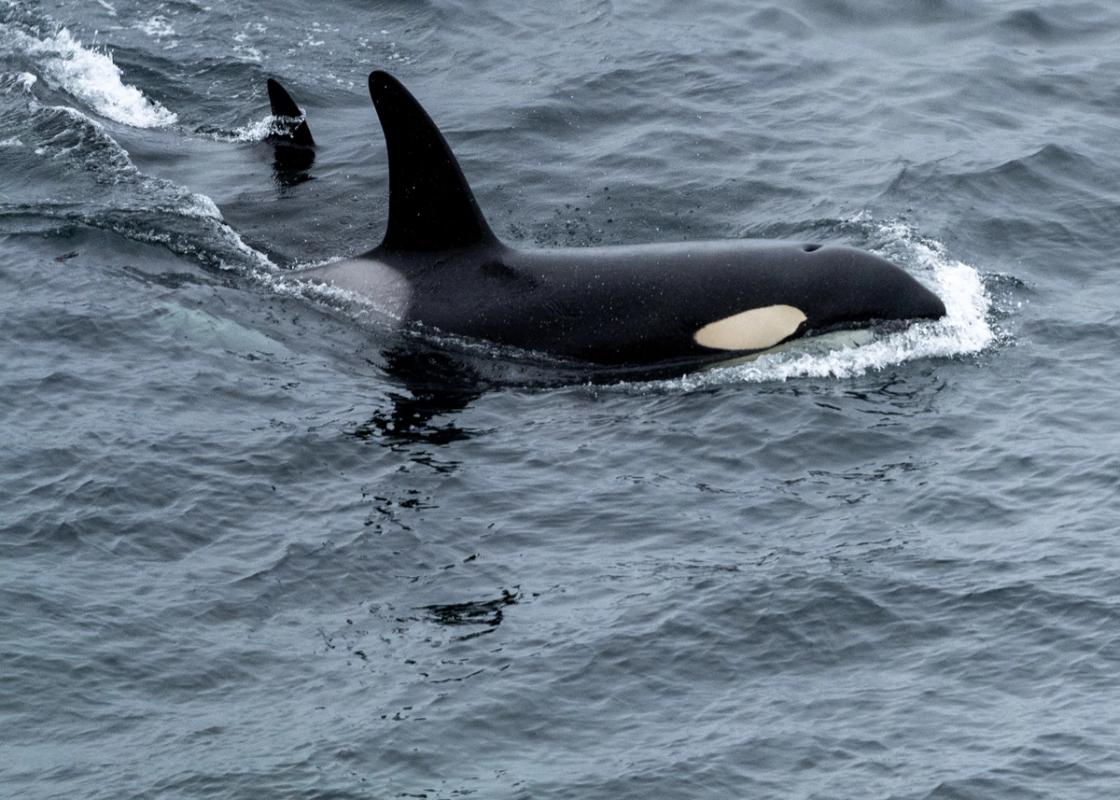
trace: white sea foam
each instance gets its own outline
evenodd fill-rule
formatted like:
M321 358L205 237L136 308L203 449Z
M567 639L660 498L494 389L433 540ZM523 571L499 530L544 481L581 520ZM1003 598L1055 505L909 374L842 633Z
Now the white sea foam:
M257 278L268 285L270 289L279 294L291 297L300 297L321 303L336 308L343 309L356 318L364 318L373 313L381 313L382 310L373 299L352 291L323 282L301 278L299 272L289 273L276 271L266 274L256 274Z
M192 193L187 201L183 206L181 210L184 216L199 218L208 218L223 221L222 215L219 209L212 199L207 195L196 193Z
M229 132L210 132L210 136L218 141L241 142L261 142L271 135L284 135L290 133L294 119L304 119L303 117L297 118L278 117L271 115L267 115L259 120L251 122Z
M198 257L222 269L242 274L268 287L276 286L278 269L268 256L246 244L239 234L226 223L212 200L204 195L187 193L165 206L146 208L145 212L155 211L187 218L196 221L187 235L178 230L168 230L166 226L155 227L137 226L126 219L121 221L111 219L101 225L132 239L162 245L177 253Z
M882 249L926 281L945 303L947 314L942 320L915 323L900 331L880 335L865 331L793 342L789 346L770 351L745 363L717 368L671 380L652 382L641 386L688 390L734 383L784 381L797 378L848 378L886 369L916 359L962 356L979 353L995 341L995 333L988 318L991 307L991 299L976 268L949 257L941 243L924 239L903 223L873 223L858 217L854 222L873 227L874 239L888 243Z
M164 127L177 122L177 116L157 102L146 97L140 89L123 82L121 71L109 53L84 47L66 28L60 28L54 36L41 39L22 33L17 34L29 54L38 58L47 82L70 93L88 104L98 113L115 121L141 128Z
M262 141L271 134L282 134L284 130L278 118L268 115L261 119L247 124L234 130L231 134L224 134L217 137L228 141L245 142L257 142Z
M259 43L267 31L267 26L261 23L247 23L242 30L233 36L233 54L241 59L260 63L263 59L263 54L260 48L253 43Z
M30 93L32 88L38 79L34 74L26 72L18 73L0 73L0 93L7 94L11 94L15 92Z
M233 51L235 55L247 61L251 61L259 63L263 60L263 55L260 49L250 45L242 44L236 44Z
M212 199L205 195L192 193L188 201L178 210L185 216L207 221L212 227L213 233L233 251L236 261L232 262L223 258L219 258L219 265L222 269L236 271L245 271L256 280L268 286L275 286L279 270L267 255L249 246L235 230L226 223L220 211Z
M162 15L156 15L145 20L135 23L133 27L138 29L150 36L157 39L174 36L175 31L168 18Z

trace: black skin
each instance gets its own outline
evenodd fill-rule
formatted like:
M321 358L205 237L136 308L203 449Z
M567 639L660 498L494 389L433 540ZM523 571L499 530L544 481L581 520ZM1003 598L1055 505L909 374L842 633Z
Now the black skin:
M310 179L309 171L315 160L315 143L303 112L280 83L269 77L267 84L271 113L277 120L279 130L267 136L266 141L273 146L274 158L274 176L282 187L291 187Z
M389 222L380 246L354 260L309 271L308 275L375 295L377 285L361 281L366 260L388 266L407 282L409 302L401 312L405 320L449 333L609 369L630 367L666 374L745 355L751 351L714 350L697 344L693 336L705 325L750 309L776 305L795 306L808 319L785 340L841 328L859 328L874 322L937 319L946 314L942 301L906 272L877 255L846 246L755 240L519 251L500 242L491 232L445 139L420 105L395 78L381 71L369 75L370 92L385 135L389 159L390 185Z
M946 313L940 299L905 272L882 258L853 248L774 242L731 241L698 243L522 251L499 245L432 254L394 253L379 249L369 255L407 274L413 297L405 318L451 333L606 366L677 363L684 365L716 361L743 354L701 347L692 337L704 325L749 309L774 305L792 305L808 318L787 340L807 334L864 326L874 321L937 319Z

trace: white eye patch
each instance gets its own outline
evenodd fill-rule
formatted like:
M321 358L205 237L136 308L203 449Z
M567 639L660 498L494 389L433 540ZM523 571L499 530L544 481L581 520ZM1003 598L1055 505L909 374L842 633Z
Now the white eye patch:
M800 309L789 305L772 305L748 310L710 323L699 329L694 335L694 341L704 347L720 350L759 350L773 347L794 333L807 318Z

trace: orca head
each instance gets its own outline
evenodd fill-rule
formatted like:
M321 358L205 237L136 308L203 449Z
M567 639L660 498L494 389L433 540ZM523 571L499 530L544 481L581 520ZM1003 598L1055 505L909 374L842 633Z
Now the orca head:
M766 296L769 301L710 322L697 330L692 337L696 343L711 350L738 351L762 351L797 337L866 326L878 322L886 323L941 318L947 312L940 298L904 270L878 255L847 246L807 243L803 244L780 244L767 252ZM753 272L752 280L759 280L758 272Z
M937 295L900 267L878 255L849 246L808 243L799 247L813 284L802 309L806 317L804 331L821 331L878 321L886 322L940 319L946 315L945 305Z

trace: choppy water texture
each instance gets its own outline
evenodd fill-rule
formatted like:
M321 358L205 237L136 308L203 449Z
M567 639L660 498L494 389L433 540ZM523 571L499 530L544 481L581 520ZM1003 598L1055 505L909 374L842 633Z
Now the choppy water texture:
M1120 6L1105 2L814 0L739 2L556 3L9 0L0 18L0 795L16 798L1107 798L1120 786L1120 377ZM373 67L398 73L444 127L497 233L515 243L563 245L763 236L849 242L891 256L945 296L951 317L901 333L793 348L747 364L658 383L540 386L511 367L484 385L457 383L435 349L399 343L376 316L341 297L311 296L289 277L294 268L363 251L379 240L386 214L385 150L363 83ZM307 108L320 149L307 181L274 169L264 79L278 76Z

